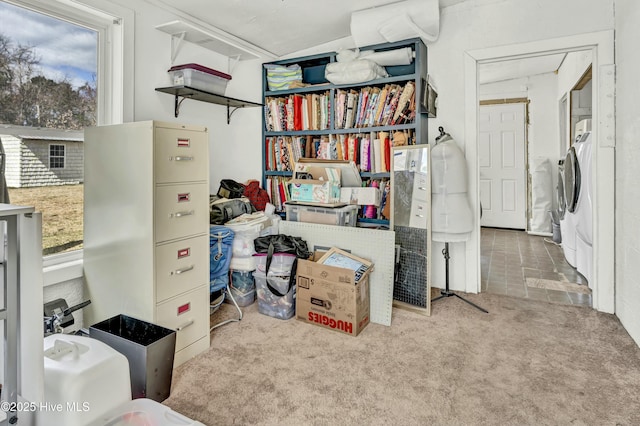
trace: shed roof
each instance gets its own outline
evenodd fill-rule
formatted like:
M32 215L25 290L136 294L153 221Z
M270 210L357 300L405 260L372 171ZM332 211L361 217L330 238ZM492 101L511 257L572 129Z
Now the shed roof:
M75 141L82 142L84 139L84 130L65 130L59 129L41 128L0 124L0 136L4 135L8 135L19 138L23 140L37 140L60 141Z

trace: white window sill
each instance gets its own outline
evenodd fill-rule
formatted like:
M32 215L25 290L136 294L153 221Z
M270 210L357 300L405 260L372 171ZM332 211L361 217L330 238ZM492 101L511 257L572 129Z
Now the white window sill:
M57 284L71 280L78 279L83 277L83 250L77 250L70 253L65 253L48 256L43 259L43 287L45 287Z

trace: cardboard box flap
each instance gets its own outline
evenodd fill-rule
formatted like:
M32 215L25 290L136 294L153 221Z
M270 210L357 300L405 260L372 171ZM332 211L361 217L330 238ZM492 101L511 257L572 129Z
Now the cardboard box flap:
M341 182L341 169L336 168L306 165L297 163L293 175L291 182L295 181L299 183L310 183L317 184L318 182L322 183L332 181Z
M367 260L340 249L333 247L323 255L316 263L326 270L326 273L332 276L338 271L344 279L346 270L350 271L353 277L353 283L357 283L363 278L367 276L373 269L373 263Z
M300 164L304 166L323 167L330 167L339 169L341 173L341 185L345 187L362 187L362 180L358 169L354 161L342 160L331 160L308 158L300 158L297 164Z

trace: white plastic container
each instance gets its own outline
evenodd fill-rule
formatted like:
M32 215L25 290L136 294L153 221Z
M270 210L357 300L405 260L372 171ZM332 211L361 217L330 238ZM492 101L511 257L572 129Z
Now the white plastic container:
M39 410L38 414L39 418L38 424L48 425L83 426L94 421L110 410L131 400L131 386L128 361L126 357L101 341L89 337L61 334L55 334L44 338L44 402L49 407L63 407L59 409Z
M142 425L185 426L205 426L204 424L190 419L153 400L144 398L140 398L125 403L102 415L94 422L87 426L138 426Z
M229 228L234 231L234 239L232 245L232 256L230 269L248 271L255 270L255 261L252 256L255 252L254 240L260 236L263 229L270 219L262 213L254 213L253 215L245 214L225 223L224 226Z
M174 66L168 70L171 80L173 86L187 86L220 95L224 95L227 84L232 78L230 75L198 64L191 63L187 64Z
M286 216L286 221L293 221L324 224L342 226L356 226L358 205L348 205L343 207L337 208L313 206L297 205L285 204Z

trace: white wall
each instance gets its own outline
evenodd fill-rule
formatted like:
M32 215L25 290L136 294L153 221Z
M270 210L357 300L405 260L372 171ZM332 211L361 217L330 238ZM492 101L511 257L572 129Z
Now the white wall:
M640 57L637 51L637 42L640 38L640 3L636 0L616 0L616 60L617 64L616 105L616 233L615 251L616 255L616 314L632 338L640 345L640 262L640 185L638 185L638 166L640 162L640 117L638 103L640 96L640 87L637 82L640 71Z
M576 84L592 63L592 50L584 50L586 51L570 52L566 57L558 71L558 99L562 97L565 94L571 91Z
M558 91L557 95L558 101L566 95L567 99L571 99L571 91L582 77L592 63L592 59L593 54L591 50L584 50L586 51L570 52L566 57L558 71ZM574 131L572 122L576 122L571 117L571 112L567 110L567 115L566 142L564 146L560 146L560 155L564 156L569 148L572 135ZM592 91L592 84L584 87L579 95L582 99L584 93L584 98L588 98L589 105L593 106L591 93L586 95L587 90ZM575 108L575 102L571 102L572 108Z
M228 178L243 182L250 178L261 179L261 108L255 107L236 111L231 118L231 123L227 124L227 106L189 100L185 100L181 105L179 117L175 119L173 96L164 93L156 92L154 88L171 85L166 71L172 66L170 58L171 48L170 35L155 29L157 25L178 19L176 16L151 6L145 2L135 2L136 21L135 26L135 68L134 83L135 97L134 120L138 121L150 119L207 126L210 133L210 188L212 193L216 193L221 179ZM227 57L187 42L182 45L174 64L196 63L228 73L233 76L225 93L229 97L261 103L261 60L237 63L232 70Z

